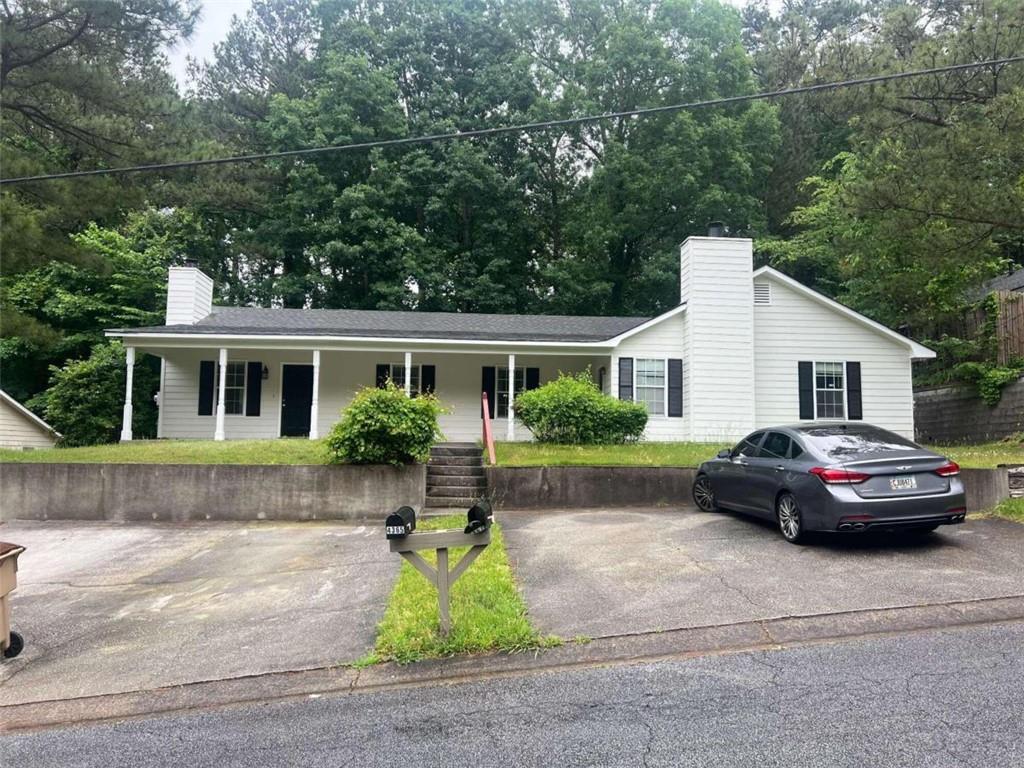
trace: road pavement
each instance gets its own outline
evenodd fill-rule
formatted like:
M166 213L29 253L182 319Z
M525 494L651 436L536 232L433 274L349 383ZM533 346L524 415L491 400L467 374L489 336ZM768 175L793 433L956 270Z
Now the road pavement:
M1024 764L1024 685L1024 622L915 633L675 661L553 672L507 679L304 698L293 701L0 736L0 764L28 768L60 766L364 766L759 766L813 767L916 766L968 768Z
M574 511L502 512L500 517L510 558L534 623L543 631L566 637L600 637L796 616L901 607L1024 595L1020 566L1024 543L1024 526L1000 519L976 519L926 535L875 535L821 536L805 547L786 543L772 525L732 513L705 514L686 507L677 509L613 509Z

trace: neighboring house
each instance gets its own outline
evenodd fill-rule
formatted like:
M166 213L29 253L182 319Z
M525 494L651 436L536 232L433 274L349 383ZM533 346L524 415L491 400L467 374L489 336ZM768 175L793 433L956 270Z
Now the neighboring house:
M759 426L815 419L864 420L913 436L912 360L935 357L932 351L767 267L754 271L750 239L691 237L682 244L680 304L657 317L584 317L338 310L278 309L212 306L213 280L192 266L170 269L165 326L111 330L108 335L123 338L131 365L136 349L162 358L159 437L227 439L325 435L357 389L391 379L411 393L434 391L449 410L440 420L448 440L476 440L481 435L481 392L486 392L498 439L530 439L529 432L514 420L514 394L554 379L560 371L575 372L589 368L604 392L648 405L647 440L732 441ZM122 439L131 439L131 401L126 403Z
M1024 293L1024 267L1011 273L1002 275L992 279L984 283L976 289L970 292L970 296L975 300L981 300L991 293L995 292L1006 291L1020 293Z
M26 408L4 391L0 389L0 448L17 449L31 449L52 448L60 438L60 434L44 421Z

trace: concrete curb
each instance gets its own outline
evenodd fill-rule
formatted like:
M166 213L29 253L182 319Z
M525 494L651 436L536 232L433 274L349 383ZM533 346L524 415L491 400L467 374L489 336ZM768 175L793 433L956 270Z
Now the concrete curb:
M723 625L669 630L661 632L599 638L588 643L574 643L550 650L516 654L489 654L433 660L407 665L385 664L360 670L338 666L202 682L145 691L20 704L0 707L0 733L10 733L168 713L328 695L348 695L409 687L448 685L579 668L640 663L755 650L776 650L793 646L869 636L1024 620L1024 594L971 601L780 618Z

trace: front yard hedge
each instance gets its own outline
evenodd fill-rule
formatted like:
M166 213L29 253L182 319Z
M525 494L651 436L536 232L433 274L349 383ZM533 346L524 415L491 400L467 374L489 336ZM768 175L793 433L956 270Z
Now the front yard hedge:
M334 463L371 464L389 464L396 465L427 461L432 444L443 438L438 425L438 418L443 410L438 400L431 394L408 398L402 389L389 381L383 388L367 387L357 392L353 400L343 412L341 420L333 427L326 440L328 458Z
M562 444L612 444L637 441L642 435L648 419L647 409L641 404L621 401L602 393L593 381L590 372L586 371L578 374L560 374L557 379L538 388L523 393L515 399L515 414L540 442Z

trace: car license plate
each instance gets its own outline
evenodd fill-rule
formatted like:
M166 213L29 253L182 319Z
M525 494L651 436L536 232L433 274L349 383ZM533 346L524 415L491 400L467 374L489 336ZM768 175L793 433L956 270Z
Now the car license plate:
M892 490L902 490L915 489L917 485L915 476L904 476L900 477L890 477L890 485Z

